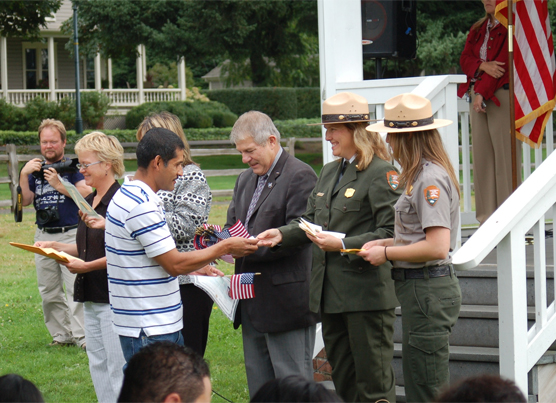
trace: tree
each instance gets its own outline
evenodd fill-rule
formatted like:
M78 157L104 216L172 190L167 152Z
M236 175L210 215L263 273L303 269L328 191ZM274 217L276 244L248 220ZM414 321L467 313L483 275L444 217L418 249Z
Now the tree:
M28 40L36 41L40 39L40 27L46 27L46 18L55 14L62 4L62 0L48 0L20 1L4 0L0 2L0 36L13 37L22 37Z
M111 57L135 54L138 44L145 44L149 55L173 61L184 55L194 71L208 60L216 64L227 59L231 60L231 65L243 65L247 60L249 77L235 77L234 72L243 72L244 69L232 70L231 80L251 79L257 85L273 85L274 67L285 73L291 65L296 65L295 74L299 76L310 52L316 55L315 45L318 32L316 0L251 1L245 0L224 0L220 1L188 0L177 1L167 0L141 1L83 0L73 0L79 7L79 28L80 44L84 53L91 55L99 50L103 55ZM64 29L69 33L72 20L65 22Z
M231 61L230 67L237 66L236 70L230 69L231 79L243 79L247 77L234 77L234 73L246 71L242 68L246 62L249 67L251 81L257 86L272 85L273 68L285 73L289 64L297 58L317 54L316 49L312 47L310 38L317 38L318 34L317 5L315 0L251 1L224 0L222 1L188 1L175 22L168 21L160 32L153 33L153 43L158 51L167 53L178 50L187 55L188 60L205 55L222 55ZM173 38L173 43L166 39Z

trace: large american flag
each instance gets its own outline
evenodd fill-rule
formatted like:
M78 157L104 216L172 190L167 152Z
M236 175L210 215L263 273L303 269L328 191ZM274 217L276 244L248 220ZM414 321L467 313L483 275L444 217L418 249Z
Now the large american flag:
M255 273L243 273L241 274L232 275L229 289L228 293L231 299L249 299L255 297L254 288L254 279Z
M548 0L517 0L514 13L514 24L515 28L514 41L514 86L516 133L517 138L533 147L538 148L542 142L545 126L556 104L556 78L555 74L556 68L553 41L548 12ZM508 26L508 0L497 0L495 16L503 25Z

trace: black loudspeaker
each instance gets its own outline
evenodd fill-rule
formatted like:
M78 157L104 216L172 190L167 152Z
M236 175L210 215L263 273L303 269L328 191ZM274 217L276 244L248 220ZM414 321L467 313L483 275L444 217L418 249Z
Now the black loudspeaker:
M416 57L416 0L361 0L362 18L363 54L364 59L381 58L398 58L411 59Z

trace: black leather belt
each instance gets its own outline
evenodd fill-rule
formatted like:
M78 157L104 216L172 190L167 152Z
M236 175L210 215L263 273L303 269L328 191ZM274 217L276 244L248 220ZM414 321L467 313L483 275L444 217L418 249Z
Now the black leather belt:
M450 263L449 265L433 266L426 267L414 269L410 269L394 268L391 271L391 275L393 280L402 281L409 279L418 279L433 278L449 276L453 273L453 267Z
M45 232L50 234L63 233L69 231L78 227L77 223L76 225L63 227L37 227L41 230Z

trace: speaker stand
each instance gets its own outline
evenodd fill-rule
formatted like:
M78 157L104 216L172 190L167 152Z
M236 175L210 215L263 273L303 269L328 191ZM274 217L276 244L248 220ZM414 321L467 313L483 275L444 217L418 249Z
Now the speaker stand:
M376 73L376 79L382 79L382 60L381 58L377 58L375 59Z

